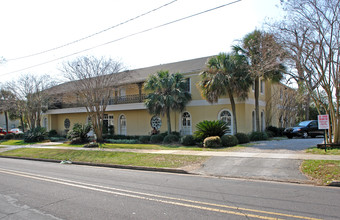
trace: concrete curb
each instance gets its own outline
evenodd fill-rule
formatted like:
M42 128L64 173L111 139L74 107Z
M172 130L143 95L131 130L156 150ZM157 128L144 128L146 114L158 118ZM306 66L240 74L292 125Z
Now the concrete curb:
M135 166L125 165L105 164L98 163L82 162L72 161L72 163L70 164L81 165L89 166L106 167L112 168L127 169L142 170L147 171L166 172L171 173L186 174L190 174L194 175L194 173L191 173L182 169L170 168L159 168L151 167ZM16 156L0 156L0 158L19 159L37 161L46 162L61 163L61 160L44 159L38 158L14 157Z

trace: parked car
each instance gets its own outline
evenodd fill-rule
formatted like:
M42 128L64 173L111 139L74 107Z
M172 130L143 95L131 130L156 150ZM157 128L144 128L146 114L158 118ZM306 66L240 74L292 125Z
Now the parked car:
M0 128L0 134L5 135L8 133L13 133L11 131L7 132L6 129Z
M299 123L294 127L290 127L285 129L283 134L287 136L290 139L294 137L301 137L306 138L309 136L313 138L319 135L324 135L324 130L319 130L318 127L318 121L316 120L311 120L309 121L303 121Z
M19 128L14 128L10 130L11 133L18 134L23 134L23 130L22 132Z

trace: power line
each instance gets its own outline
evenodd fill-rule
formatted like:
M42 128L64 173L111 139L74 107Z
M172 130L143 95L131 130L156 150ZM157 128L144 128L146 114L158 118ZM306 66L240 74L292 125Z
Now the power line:
M171 24L197 16L205 13L219 9L236 3L241 1L243 0L237 0L232 2L225 4L200 12L191 15L178 19L150 28L137 32L134 33L108 42L95 46L76 52L48 61L38 64L22 69L3 74L0 75L1 76L2 76L14 73L33 68L39 66L47 64L62 59L81 53L100 47L131 37L137 35L157 29Z
M132 18L120 23L105 29L95 33L79 39L60 46L39 52L27 55L20 57L9 59L5 60L8 62L9 61L13 61L22 59L35 56L49 52L74 44L100 34L104 32L108 31L112 29L125 24L132 21L142 17L146 15L156 11L173 3L179 0L174 0L172 1L167 3L161 6L144 13Z

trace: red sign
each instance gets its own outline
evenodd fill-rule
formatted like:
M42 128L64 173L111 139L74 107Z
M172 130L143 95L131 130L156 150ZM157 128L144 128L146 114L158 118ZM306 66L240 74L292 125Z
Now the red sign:
M321 129L329 129L329 116L327 115L318 115L318 128Z

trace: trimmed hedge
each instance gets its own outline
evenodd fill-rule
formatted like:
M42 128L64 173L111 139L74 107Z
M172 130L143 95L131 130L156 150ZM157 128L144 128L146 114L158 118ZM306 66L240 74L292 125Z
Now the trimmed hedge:
M11 133L7 133L4 137L4 139L8 140L13 139L15 138L15 134Z
M156 135L152 135L150 139L150 143L162 143L164 139L163 135L162 134L158 134Z
M230 147L235 146L238 144L238 140L235 136L231 135L225 135L221 137L222 146L226 147Z
M203 144L204 147L207 148L216 148L221 147L221 138L218 136L211 136L213 137L208 137L204 139Z
M195 145L196 142L194 137L191 135L185 135L187 136L183 136L181 139L181 144L185 146L191 146Z
M152 137L149 136L140 136L139 138L139 142L145 144L149 143L150 142L150 138Z
M237 139L239 144L249 143L250 141L250 139L248 135L244 133L237 133L234 135Z
M172 134L165 136L163 142L164 143L172 143L179 142L179 138L180 140L179 136Z
M104 139L104 141L108 143L121 144L138 144L139 142L139 140L131 139Z
M250 140L252 141L256 141L267 140L268 138L268 134L267 136L266 132L252 132L249 136Z

